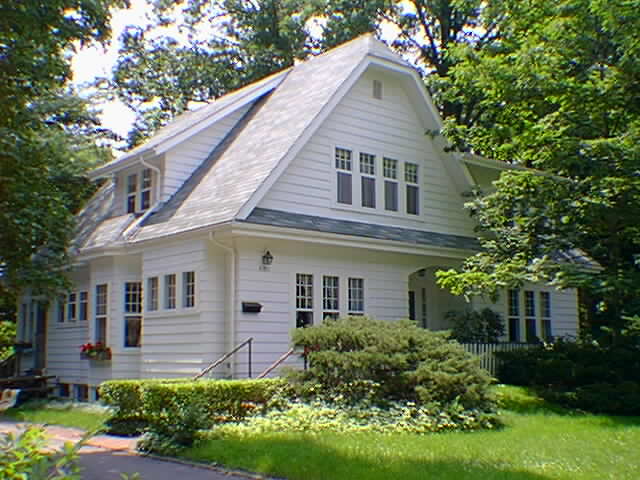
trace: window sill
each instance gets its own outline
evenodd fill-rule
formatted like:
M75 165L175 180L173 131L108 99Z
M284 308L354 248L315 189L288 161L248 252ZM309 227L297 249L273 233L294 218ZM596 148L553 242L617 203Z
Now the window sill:
M188 307L190 308L172 309L168 309L146 312L143 314L143 318L157 318L174 317L189 316L200 313L199 309L195 307Z
M82 322L64 323L57 323L56 325L56 329L62 329L60 330L69 329L84 328L88 328L88 322L86 321L80 321Z
M365 207L361 207L333 202L330 209L339 210L352 213L355 212L375 216L382 216L390 218L414 221L423 223L424 221L421 214L416 215L391 211L382 209Z

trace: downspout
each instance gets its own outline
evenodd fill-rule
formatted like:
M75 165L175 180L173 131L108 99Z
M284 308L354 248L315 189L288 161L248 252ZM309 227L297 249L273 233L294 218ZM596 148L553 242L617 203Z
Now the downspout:
M214 232L210 230L209 235L209 239L212 244L221 248L229 254L230 263L229 274L229 282L230 288L228 296L229 308L229 322L227 336L227 350L228 352L232 351L235 346L236 316L235 314L236 294L236 264L237 254L235 248L224 244L216 240ZM231 361L229 365L229 373L233 379L235 373L235 362Z
M140 160L141 165L150 169L156 173L157 180L154 185L154 194L155 202L145 213L138 218L128 227L123 231L123 238L127 241L137 232L141 225L147 218L158 210L161 205L160 198L160 188L161 172L159 168L146 162L143 156Z

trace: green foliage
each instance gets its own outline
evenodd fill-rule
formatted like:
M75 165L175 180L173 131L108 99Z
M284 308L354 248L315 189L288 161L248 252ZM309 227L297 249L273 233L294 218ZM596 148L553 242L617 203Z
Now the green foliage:
M12 346L16 339L16 324L11 321L0 321L0 361L4 360L12 354L13 354L13 348Z
M484 93L480 116L471 129L458 124L447 132L454 143L496 159L539 170L503 172L492 193L480 194L468 205L478 224L483 251L467 260L461 270L441 273L440 284L454 292L470 295L533 281L550 281L560 287L584 287L595 301L589 305L592 323L613 327L613 338L625 327L624 317L640 313L640 272L637 259L640 252L640 233L637 220L640 215L640 108L635 100L639 92L640 56L634 55L640 43L640 16L634 2L570 1L536 0L532 2L503 2L507 12L500 24L500 31L510 33L502 38L498 48L476 51L460 47L456 54L460 60L451 70L462 91L481 89ZM585 269L583 264L559 253L584 255L598 263L603 269Z
M106 420L105 424L111 433L122 435L136 435L142 433L148 422L148 417L145 411L142 400L143 389L147 386L153 383L173 383L187 381L180 379L150 379L146 380L112 380L104 382L99 386L99 391L101 402L112 408L110 417Z
M467 311L461 312L453 311L447 312L446 317L453 325L451 334L454 339L461 343L497 343L504 334L504 324L500 315L489 308L486 308L480 311Z
M289 373L289 379L302 385L302 391L315 392L318 384L325 396L343 395L355 402L367 399L380 403L391 400L416 402L423 405L431 404L446 405L456 401L465 408L490 408L492 404L489 391L490 377L487 372L480 368L478 361L455 342L449 341L448 334L432 332L417 327L412 321L387 322L374 320L366 317L350 317L334 321L327 321L320 325L293 331L293 342L295 346L304 348L308 353L309 367L307 371Z
M413 403L389 402L384 408L364 403L353 405L334 398L329 401L317 399L306 402L297 401L285 402L278 408L271 409L261 415L250 416L244 421L216 425L204 438L218 438L228 436L251 437L257 435L280 432L318 434L325 432L348 433L416 433L420 434L453 430L472 430L484 428L493 428L498 425L496 415L475 409L467 410L456 402L443 406L419 406Z
M32 400L22 404L16 408L12 408L2 413L7 417L22 422L51 425L58 425L82 429L88 431L95 431L101 429L104 423L109 416L106 408L95 404L81 403L77 403L66 401Z
M10 2L0 4L0 146L0 265L3 280L0 284L0 297L15 296L22 288L31 287L38 293L50 293L66 286L62 271L66 263L66 249L73 230L73 215L93 187L83 176L93 162L104 160L110 153L95 146L94 140L102 135L95 112L91 112L86 101L64 85L71 75L69 53L79 44L107 41L109 34L110 7L127 4L125 0L52 0L45 2L21 2L18 7Z
M501 360L497 377L503 382L518 385L532 386L539 390L543 397L570 408L577 408L597 413L606 413L628 415L640 415L640 347L632 344L619 344L612 346L601 346L596 343L580 342L576 343L560 341L550 345L509 352L501 352L496 354Z
M136 434L146 430L147 434L139 446L142 450L172 454L195 440L198 431L209 428L215 423L241 419L257 410L265 408L266 403L285 386L281 380L202 380L198 381L178 380L115 380L104 382L100 387L101 400L113 409L112 416L106 423L111 432L123 434Z
M67 443L61 452L52 452L45 450L47 445L45 431L40 427L30 427L17 435L11 434L3 434L0 438L0 470L3 480L81 480L81 470L78 464L78 451L83 441L75 445Z

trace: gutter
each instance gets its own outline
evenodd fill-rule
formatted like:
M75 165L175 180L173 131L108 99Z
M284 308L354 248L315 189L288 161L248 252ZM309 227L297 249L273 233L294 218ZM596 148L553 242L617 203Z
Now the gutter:
M231 265L229 269L229 282L230 288L228 296L229 308L229 323L227 331L227 351L231 352L235 347L236 317L235 313L236 295L236 280L237 258L237 253L235 247L231 247L220 242L215 239L215 232L210 231L208 236L209 240L212 244L221 248L226 251L229 255ZM232 361L228 364L230 377L233 378L235 374L235 362Z

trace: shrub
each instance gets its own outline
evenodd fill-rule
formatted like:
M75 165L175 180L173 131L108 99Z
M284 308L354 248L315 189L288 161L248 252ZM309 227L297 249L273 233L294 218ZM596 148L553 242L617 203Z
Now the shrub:
M489 388L492 379L486 371L480 368L478 359L466 352L459 344L450 341L446 333L432 332L417 327L412 321L388 322L375 320L365 317L351 317L343 319L325 322L321 325L293 331L293 341L296 346L304 348L308 355L309 367L306 372L289 372L288 378L299 385L298 391L304 395L310 396L318 393L317 384L327 398L341 394L355 403L368 398L377 404L383 404L387 401L407 401L420 403L445 405L457 401L465 409L491 409L493 405Z
M596 343L559 341L552 345L542 346L511 352L501 352L496 354L501 360L498 372L498 378L505 383L535 387L545 399L556 402L571 408L577 408L597 413L625 414L634 415L640 414L640 348L632 344L601 346Z
M4 434L0 437L0 477L4 480L80 480L80 468L78 464L78 451L82 442L75 445L67 445L62 452L53 452L46 450L46 439L44 430L40 427L30 427L18 435Z
M198 381L178 380L116 380L103 383L100 388L102 399L113 408L113 415L108 421L108 427L113 430L130 432L135 429L127 426L133 424L137 432L146 431L147 435L138 447L145 451L173 454L179 449L192 444L199 430L210 428L215 423L241 419L254 411L262 409L273 396L285 386L281 380L267 379L263 380L202 380Z
M497 343L504 334L504 324L500 315L489 308L486 308L480 311L466 311L462 312L454 311L447 312L446 317L453 325L451 332L453 338L462 343Z
M188 381L186 379L149 379L145 380L111 380L102 383L99 388L100 398L102 402L112 408L112 414L105 423L109 432L118 435L136 435L142 433L145 427L148 422L142 402L142 393L143 387L155 383L176 383Z

